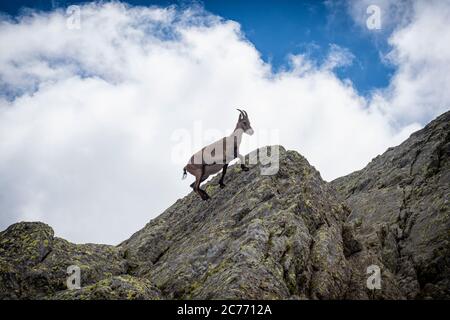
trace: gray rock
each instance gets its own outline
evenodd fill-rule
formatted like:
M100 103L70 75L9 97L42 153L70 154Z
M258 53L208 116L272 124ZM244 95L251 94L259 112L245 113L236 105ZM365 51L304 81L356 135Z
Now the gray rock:
M52 229L46 224L35 222L25 222L12 225L0 234L0 299L38 299L50 296L56 292L67 289L66 282L67 276L67 268L72 265L77 265L81 272L81 285L86 286L99 281L108 276L124 274L128 267L122 250L113 246L93 244L73 244L65 240L55 237Z
M52 228L42 223L17 223L0 233L0 299L303 299L386 299L449 298L449 232L450 228L448 204L450 112L447 112L398 146L377 157L364 169L329 183L322 180L319 173L298 153L280 148L278 173L271 175L261 175L262 164L249 165L250 170L244 173L238 165L229 166L225 189L218 188L218 175L204 186L212 198L203 202L197 194L191 193L178 201L117 247L92 244L74 244L55 237ZM77 265L81 268L82 289L68 290L66 286L66 270L69 265ZM381 289L368 289L367 284L370 266L377 266L381 272ZM261 149L248 154L247 159L255 159Z
M450 298L450 218L448 204L450 177L449 163L450 147L450 112L447 112L413 135L399 146L389 149L382 155L375 158L363 169L336 180L331 183L340 193L352 212L347 219L348 223L357 224L357 239L364 243L371 253L377 256L395 277L404 297L411 298Z
M218 187L218 176L208 183L206 189L212 197L208 202L201 201L196 194L192 193L175 204L120 246L126 253L131 265L136 266L131 272L134 276L152 279L167 298L225 299L254 298L277 299L295 297L340 298L350 276L343 251L342 226L346 213L333 190L321 178L319 173L297 152L286 151L280 146L280 170L275 176L261 176L259 165L250 166L250 171L244 172L237 166L232 166L227 177L227 186L224 190ZM248 156L254 157L256 152Z
M160 291L149 281L141 278L137 278L127 275L121 275L119 276L109 277L93 284L84 287L80 289L65 290L57 293L48 298L52 300L158 300L162 298Z

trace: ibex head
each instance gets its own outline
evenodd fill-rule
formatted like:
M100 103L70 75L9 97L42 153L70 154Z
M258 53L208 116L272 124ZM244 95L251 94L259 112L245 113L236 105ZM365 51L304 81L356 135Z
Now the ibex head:
M237 109L240 113L236 127L236 129L234 130L240 129L247 134L252 135L254 132L251 126L250 125L250 120L249 120L247 112L243 110Z

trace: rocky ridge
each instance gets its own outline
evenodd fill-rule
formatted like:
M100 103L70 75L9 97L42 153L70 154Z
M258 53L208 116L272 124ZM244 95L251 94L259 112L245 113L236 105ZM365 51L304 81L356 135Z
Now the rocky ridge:
M38 222L16 223L0 233L0 299L289 299L392 299L449 298L450 222L448 209L450 112L447 112L413 135L402 144L373 159L365 168L327 184L301 154L280 147L280 167L275 175L260 175L261 164L251 165L248 172L241 171L238 165L228 168L225 190L218 187L218 176L204 185L212 199L202 202L194 192L179 200L147 225L118 246L91 244L73 244L57 237L49 226ZM66 286L67 268L70 264L80 266L82 289L68 290ZM381 289L367 288L368 266L377 266L381 272ZM246 157L253 158L259 154L256 150Z

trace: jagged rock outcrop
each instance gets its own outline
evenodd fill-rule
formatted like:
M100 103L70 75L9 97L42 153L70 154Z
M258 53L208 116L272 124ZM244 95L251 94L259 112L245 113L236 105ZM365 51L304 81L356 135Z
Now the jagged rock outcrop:
M250 171L244 172L236 165L228 169L225 190L218 187L219 177L215 177L205 186L212 199L202 202L194 192L181 199L117 247L91 244L76 245L54 236L52 228L42 223L17 223L0 233L0 299L42 298L49 299L238 299L364 299L449 298L449 212L447 203L449 179L449 113L446 113L412 136L401 145L377 157L364 169L329 183L322 180L319 173L298 152L279 149L279 171L273 175L261 175L262 164L250 165ZM68 290L66 286L66 268L77 264L81 270L82 289ZM374 265L381 269L381 289L367 289L367 268ZM259 154L256 150L247 157L253 159Z
M66 290L67 268L72 265L79 266L81 273L81 283L86 286L96 283L106 278L127 273L128 264L124 257L124 252L119 248L107 245L89 244L73 244L63 239L55 237L52 228L45 224L37 222L16 223L0 233L0 299L41 299L50 297L56 292Z
M356 256L353 262L359 264L358 259L363 259L369 255L375 255L395 277L397 286L401 289L402 296L409 298L450 298L450 217L448 203L450 179L449 157L450 153L450 111L430 123L423 129L412 134L407 140L397 147L389 148L384 154L373 159L364 169L337 179L331 183L342 195L351 210L347 223L355 228L357 237L368 249L362 254Z
M319 173L298 153L280 148L280 169L276 175L266 176L260 175L259 165L251 166L250 172L242 172L238 166L230 167L225 190L218 187L218 177L214 178L206 187L212 199L203 203L194 192L179 201L119 246L125 250L134 276L152 279L167 298L200 298L204 299L259 298L275 299L298 298L344 298L350 273L344 254L342 235L342 226L347 214L332 188L322 180ZM254 158L256 152L249 155Z
M85 286L78 290L68 290L60 291L53 295L48 296L47 299L58 300L160 300L162 297L160 290L150 281L146 279L133 277L129 275L119 275L121 276L108 277L91 285Z

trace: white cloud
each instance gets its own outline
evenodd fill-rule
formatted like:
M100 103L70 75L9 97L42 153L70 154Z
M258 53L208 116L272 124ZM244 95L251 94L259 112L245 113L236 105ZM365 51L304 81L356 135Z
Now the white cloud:
M323 68L325 69L332 70L339 67L345 67L351 65L353 61L354 57L354 55L346 48L339 47L339 46L335 44L331 44L328 56L324 63Z
M392 114L393 118L399 120L403 124L413 121L428 121L437 115L449 109L450 105L450 60L450 29L448 25L450 18L450 1L436 1L426 2L420 1L414 3L414 13L410 23L404 27L395 31L389 38L389 43L393 48L388 57L398 68L386 92L382 92L383 109Z
M376 99L369 101L359 95L349 82L338 79L332 69L351 63L352 55L343 48L332 46L327 60L321 65L304 56L292 56L290 69L274 74L255 48L242 34L239 25L196 9L181 11L171 8L128 7L117 3L82 5L81 30L67 30L64 11L21 17L17 22L5 20L0 26L0 85L3 94L0 103L0 196L1 228L19 220L42 220L53 226L58 234L74 241L116 243L124 239L189 191L190 179L180 181L182 169L190 154L173 162L173 134L181 129L192 130L199 121L205 130L215 130L224 134L233 129L238 116L235 107L245 106L256 132L254 137L244 137L244 152L274 141L257 133L278 132L280 144L303 153L327 180L363 167L371 158L403 140L418 127L423 112L432 117L442 110L431 104L406 117L391 106L409 88L396 78L405 72L404 63L414 64L417 58L413 49L398 32L390 40L397 49L395 56L399 69L388 91L377 93ZM212 139L204 136L203 140L195 139L192 152ZM434 56L423 52L427 59L439 58L437 50ZM431 38L431 33L420 33ZM435 75L440 81L444 75ZM406 26L415 32L414 26Z
M371 100L371 108L379 110L398 126L404 126L413 122L426 123L438 115L449 109L450 101L450 41L450 30L448 23L450 16L450 0L434 0L430 1L410 0L366 0L349 2L349 10L356 23L366 30L367 34L387 40L392 49L383 57L385 62L394 65L397 69L390 82L389 87L374 91ZM380 32L368 30L365 26L365 21L368 17L364 10L370 5L378 5L381 10L382 27Z

